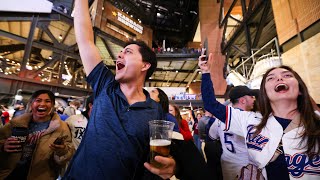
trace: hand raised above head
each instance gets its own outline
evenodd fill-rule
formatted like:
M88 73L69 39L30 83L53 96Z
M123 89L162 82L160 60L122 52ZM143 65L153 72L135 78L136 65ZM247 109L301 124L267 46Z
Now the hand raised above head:
M210 68L208 62L211 61L212 57L212 53L210 53L209 56L208 61L205 60L206 55L203 55L199 56L198 61L198 65L200 68L203 74L204 73L210 73Z

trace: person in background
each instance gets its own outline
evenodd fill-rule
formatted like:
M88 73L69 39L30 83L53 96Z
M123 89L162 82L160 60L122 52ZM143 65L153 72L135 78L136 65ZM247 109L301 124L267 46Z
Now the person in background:
M60 117L62 121L65 121L69 116L65 114L64 113L64 108L61 106L60 106L56 108L56 111L57 113Z
M320 167L319 158L320 160L320 119L314 112L307 87L300 76L291 68L287 66L282 66L271 68L263 75L259 95L259 103L260 113L244 111L227 106L227 107L217 101L215 95L213 85L209 75L210 71L209 64L213 64L212 61L213 57L210 52L208 61L203 60L204 55L199 57L199 66L202 71L202 80L201 89L205 108L220 120L225 123L225 131L245 137L251 165L255 170L262 169L263 176L268 179L319 179L320 175L319 171Z
M175 125L173 130L177 132L179 132L179 130L178 123L176 119L173 115L169 113L169 101L168 97L164 91L159 88L155 88L150 91L150 96L154 101L159 102L165 115L165 120L173 122Z
M202 117L201 113L197 113L197 115L196 117L193 110L190 110L191 117L193 120L194 121L193 126L193 136L194 142L201 154L203 154L202 149L202 142L200 141L198 127L198 123L201 117Z
M5 112L2 112L1 117L2 124L4 125L8 123L9 123L10 119L9 117L9 113L7 111L3 111Z
M15 105L14 106L14 110L15 110L13 115L12 118L16 117L17 116L21 115L25 113L25 106L23 102L24 101L18 101L20 100L16 101Z
M6 121L6 120L2 115L3 113L8 111L8 108L6 106L2 105L1 106L0 110L1 114L0 112L1 123L0 121L1 126L5 125Z
M205 138L206 140L208 134L207 134L206 130L206 126L211 118L212 118L212 114L210 112L206 111L205 110L204 116L201 117L198 123L198 127L199 137L201 141L205 141Z
M210 128L209 133L210 138L215 139L220 139L222 146L223 152L221 156L221 164L223 175L223 179L232 180L239 176L241 171L241 168L249 163L249 156L245 141L245 138L224 130L225 130L225 124L217 119ZM247 86L235 86L230 90L229 97L233 108L238 109L242 111L252 111L254 107L255 97L258 93L258 91L249 89Z
M87 125L89 119L92 111L93 105L93 96L89 96L86 100L86 109L82 114L74 115L73 115L66 119L66 121L65 121L68 125L71 131L72 137L72 141L75 148L75 150L77 150L83 138Z
M17 179L44 179L53 180L57 179L59 172L71 158L74 152L74 149L71 140L71 133L66 123L60 120L59 116L54 112L55 96L51 91L45 90L38 90L32 94L29 104L29 111L12 119L10 122L0 129L0 179L12 180ZM15 137L11 136L25 136L26 140L23 144ZM57 138L61 138L61 140L57 140Z
M63 113L64 114L68 116L76 115L76 112L77 110L80 106L80 102L76 100L71 101L69 104L70 105L66 107Z
M182 119L179 108L177 108L179 107L173 104L169 104L169 113L171 114L177 119L180 133L182 134L185 141L188 141L193 140L191 132L190 132L188 124L186 120Z
M164 165L162 168L156 168L148 163L143 163L148 161L150 149L149 142L150 140L148 122L157 119L163 119L164 116L160 105L151 99L149 93L143 89L145 80L151 76L156 68L157 62L155 53L142 41L132 41L128 42L117 56L115 76L112 72L103 62L98 49L95 45L93 31L89 11L88 1L79 0L75 0L74 13L74 23L75 35L84 69L87 76L87 80L93 90L94 102L91 116L86 129L85 135L63 178L66 179L130 179L159 178L148 171L152 167L158 171L150 171L163 178L170 178L174 172L175 161L167 157L156 156L155 160Z

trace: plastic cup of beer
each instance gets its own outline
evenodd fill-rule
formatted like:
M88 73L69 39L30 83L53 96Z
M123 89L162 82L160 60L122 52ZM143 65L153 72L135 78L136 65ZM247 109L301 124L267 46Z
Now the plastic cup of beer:
M155 156L161 156L168 157L170 152L171 138L174 125L174 123L169 121L161 120L153 120L149 122L150 138L150 164L151 164L159 169L162 165L156 161L154 160Z

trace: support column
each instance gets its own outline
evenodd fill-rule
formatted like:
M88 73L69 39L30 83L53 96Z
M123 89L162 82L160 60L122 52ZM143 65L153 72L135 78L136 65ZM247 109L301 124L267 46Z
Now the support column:
M199 0L199 17L200 25L201 39L202 45L206 37L208 40L208 54L212 53L213 57L213 61L209 62L211 67L210 71L211 73L211 78L213 82L215 90L216 95L223 95L226 90L226 81L223 76L223 72L225 61L225 56L221 52L221 45L223 30L219 28L219 23L220 3L217 3L217 0Z
M33 16L31 24L27 41L25 47L23 59L21 65L19 76L20 77L26 77L27 70L26 67L29 57L30 58L32 47L33 38L36 27L38 22L38 17L40 16L36 15L38 16Z

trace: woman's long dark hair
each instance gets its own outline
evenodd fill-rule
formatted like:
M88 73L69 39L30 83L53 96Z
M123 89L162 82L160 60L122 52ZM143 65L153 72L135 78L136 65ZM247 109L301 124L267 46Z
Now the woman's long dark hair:
M175 116L174 116L176 119L178 123L178 126L181 127L182 118L181 115L180 111L178 106L174 104L169 104L174 107L175 111Z
M164 114L167 114L169 111L169 102L168 97L164 91L159 88L156 88L159 94L158 97L160 101L159 102L163 110Z
M264 75L261 84L259 98L259 105L262 116L262 121L256 127L257 131L255 132L260 132L266 126L268 118L273 111L272 110L269 99L266 92L265 85L267 76L272 70L281 68L290 71L298 81L300 94L298 95L297 102L297 108L300 114L300 118L301 122L304 126L305 130L301 136L303 142L307 137L307 152L306 152L309 156L316 151L317 154L320 154L320 148L316 149L317 145L320 145L320 120L318 116L314 112L308 91L307 87L300 76L291 68L287 66L281 66L279 67L275 67L268 70Z

